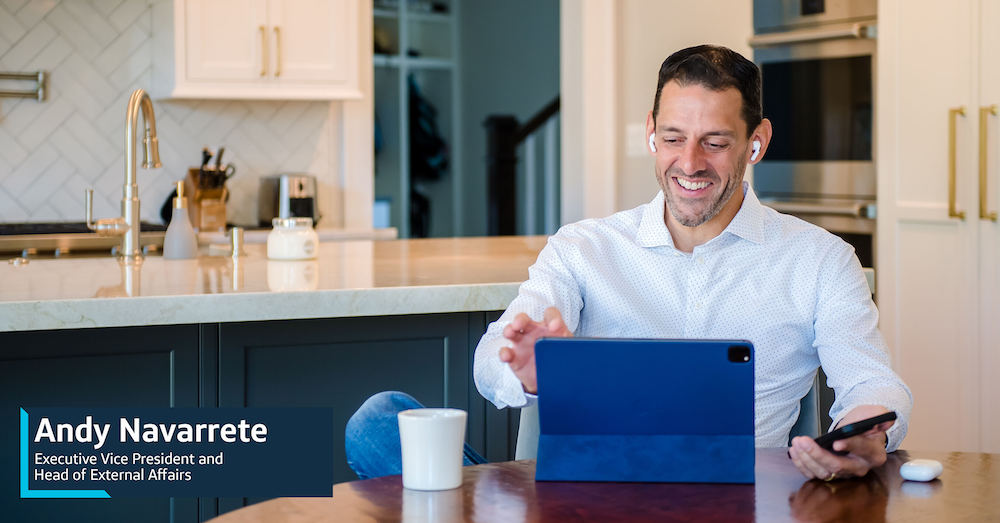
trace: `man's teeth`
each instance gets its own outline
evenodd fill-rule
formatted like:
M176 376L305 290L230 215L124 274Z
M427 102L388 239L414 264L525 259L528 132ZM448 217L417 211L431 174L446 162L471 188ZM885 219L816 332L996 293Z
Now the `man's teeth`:
M684 188L688 190L698 190L706 187L710 184L708 181L695 183L691 182L678 178L676 178L677 182Z

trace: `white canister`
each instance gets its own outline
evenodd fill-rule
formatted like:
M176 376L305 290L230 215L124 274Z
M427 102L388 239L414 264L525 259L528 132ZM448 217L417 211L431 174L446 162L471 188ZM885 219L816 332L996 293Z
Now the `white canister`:
M273 230L268 234L267 243L267 258L274 260L307 260L316 258L319 241L318 235L312 227L312 218L276 218L272 220Z

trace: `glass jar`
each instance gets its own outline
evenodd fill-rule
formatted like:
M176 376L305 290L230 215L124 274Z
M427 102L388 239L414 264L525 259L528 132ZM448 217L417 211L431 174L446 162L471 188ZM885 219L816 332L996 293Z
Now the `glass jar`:
M312 218L274 218L272 222L273 228L267 238L267 258L274 260L307 260L316 258L319 240L318 235L312 227Z

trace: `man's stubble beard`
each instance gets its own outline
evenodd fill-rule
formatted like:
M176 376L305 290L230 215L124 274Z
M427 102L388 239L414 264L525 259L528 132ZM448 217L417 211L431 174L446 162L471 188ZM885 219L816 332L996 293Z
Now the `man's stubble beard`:
M677 222L686 227L696 227L708 222L718 215L738 189L742 187L742 183L745 172L746 163L741 156L733 174L738 173L738 178L731 178L719 198L704 212L699 215L689 218L680 214L673 196L673 191L668 189L667 184L671 185L670 189L676 189L672 186L670 169L662 177L657 176L661 189L664 193L666 206ZM716 173L713 178L720 179Z

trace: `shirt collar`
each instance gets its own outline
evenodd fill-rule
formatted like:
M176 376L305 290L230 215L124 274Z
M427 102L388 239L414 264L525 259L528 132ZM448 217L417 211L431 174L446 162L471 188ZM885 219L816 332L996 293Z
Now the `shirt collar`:
M749 182L743 181L744 200L737 214L727 227L724 232L728 232L756 244L764 244L765 236L765 223L767 219L767 211L756 196Z
M765 235L764 230L766 219L766 211L747 181L743 182L744 199L740 209L724 231L757 244L763 243ZM671 236L664 221L665 197L662 189L651 202L646 205L641 218L637 235L637 240L640 246L645 247L674 246Z
M640 246L647 248L665 246L673 247L672 239L664 221L665 201L665 197L662 189L651 202L645 206L640 222L637 236L637 240Z

